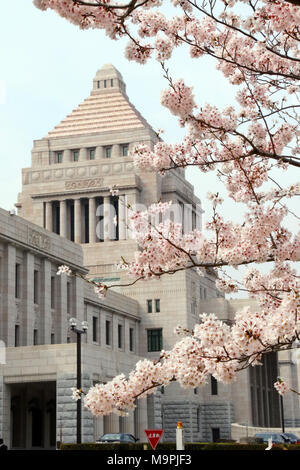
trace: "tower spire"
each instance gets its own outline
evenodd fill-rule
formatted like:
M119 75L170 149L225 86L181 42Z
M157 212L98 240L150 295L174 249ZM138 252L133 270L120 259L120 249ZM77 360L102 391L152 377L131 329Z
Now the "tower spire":
M95 77L93 81L93 90L92 94L97 93L103 93L115 91L120 91L126 95L126 86L124 82L123 78L120 72L111 64L106 64L98 70Z

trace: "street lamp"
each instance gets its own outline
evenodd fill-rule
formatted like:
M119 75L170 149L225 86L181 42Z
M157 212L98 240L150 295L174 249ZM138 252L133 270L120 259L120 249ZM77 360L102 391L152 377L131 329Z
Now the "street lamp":
M284 396L280 395L280 400L281 416L281 421L282 433L285 433L284 415L283 398L283 397Z
M78 322L76 318L69 318L69 322L71 330L75 332L77 336L77 389L80 390L81 388L81 335L86 333L88 329L88 324L86 321L82 321L81 324L82 329L77 329L77 324ZM81 412L82 410L81 399L77 401L77 444L81 444Z

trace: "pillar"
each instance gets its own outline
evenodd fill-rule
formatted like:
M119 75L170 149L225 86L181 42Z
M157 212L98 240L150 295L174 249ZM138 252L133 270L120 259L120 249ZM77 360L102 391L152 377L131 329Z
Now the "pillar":
M22 281L23 285L22 287L23 307L21 327L21 337L23 338L22 345L33 345L33 333L35 321L34 299L34 255L29 252L24 253L23 266L23 272Z
M118 203L119 209L118 207L119 217L119 239L121 240L125 240L126 238L126 199L125 195L120 195L119 198Z
M16 247L8 244L4 249L3 258L3 272L6 273L6 277L5 282L1 283L0 286L2 297L2 307L0 327L1 339L5 342L7 347L11 347L15 345L14 337L15 333L15 321L14 321L16 312L15 285ZM22 283L22 277L20 273L20 283Z
M82 222L81 217L82 219L81 208L81 200L79 199L75 199L74 202L74 230L75 234L74 235L74 239L75 243L81 243L81 230Z
M113 144L112 149L112 158L118 158L120 155L120 148L119 144Z
M128 227L127 230L127 238L131 239L133 238L131 224L129 223L129 219L132 214L133 213L131 212L136 210L137 200L137 196L135 191L134 193L128 194L127 193L125 198L126 208L126 218ZM130 207L128 208L127 206L129 205Z
M97 148L96 146L95 156L95 160L99 160L103 158L103 148L102 146L98 146Z
M89 198L89 243L96 243L96 201L94 197L93 198Z
M56 344L62 344L67 342L68 321L67 316L67 275L57 276L58 293L56 305L57 311L56 317L55 340Z
M66 200L62 200L61 202L60 200L60 235L63 237L67 238L67 202Z
M39 335L40 343L43 344L51 344L51 328L52 324L51 307L51 263L48 259L44 258L42 262L42 268L40 274L41 289L40 290L40 306L42 315L41 316L41 322Z
M184 204L184 232L185 234L191 231L192 229L192 204Z
M110 196L104 196L103 200L104 204L103 210L104 214L104 241L105 241L109 240L110 230L110 224L113 222L110 220L111 212L111 207Z
M86 161L88 158L88 152L87 148L82 148L81 150L80 148L79 157L79 161Z
M46 229L50 231L54 230L53 229L53 222L52 205L52 201L47 201L46 204Z
M68 150L64 150L64 163L67 162L71 162L72 160L72 153L70 149L66 149Z

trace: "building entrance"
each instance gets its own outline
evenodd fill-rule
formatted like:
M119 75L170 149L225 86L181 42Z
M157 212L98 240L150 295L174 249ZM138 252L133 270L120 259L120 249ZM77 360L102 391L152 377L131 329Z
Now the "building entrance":
M17 449L48 449L55 448L56 444L56 382L41 382L35 383L14 384L10 386L11 390L11 447Z

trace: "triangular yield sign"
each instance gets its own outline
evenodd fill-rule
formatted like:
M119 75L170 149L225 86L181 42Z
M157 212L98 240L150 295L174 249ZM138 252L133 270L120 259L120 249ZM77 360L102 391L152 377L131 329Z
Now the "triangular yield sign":
M152 448L154 451L164 431L161 429L153 429L151 430L145 430L145 432Z

